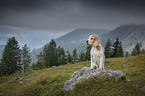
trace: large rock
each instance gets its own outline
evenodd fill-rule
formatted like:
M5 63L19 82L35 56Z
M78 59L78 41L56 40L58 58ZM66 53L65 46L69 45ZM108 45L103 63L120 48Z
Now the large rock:
M3 96L5 94L1 93L0 92L0 96Z
M90 70L90 68L89 67L85 67L81 69L82 70L76 71L74 72L71 77L72 77L70 80L66 81L64 87L63 85L64 90L69 90L73 88L75 84L76 83L80 82L82 80L87 79L91 76L94 77L92 76L101 78L104 77L117 77L125 79L125 74L121 72L123 71L117 70L99 70L93 69L95 70Z

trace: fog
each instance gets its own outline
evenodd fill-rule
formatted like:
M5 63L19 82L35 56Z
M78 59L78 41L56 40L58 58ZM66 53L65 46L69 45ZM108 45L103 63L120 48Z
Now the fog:
M79 28L87 28L102 29L111 30L115 28L120 25L133 23L136 24L145 24L145 2L142 0L0 0L0 28L1 28L9 29L14 28L19 32L12 34L16 36L16 37L20 35L24 38L29 38L28 40L43 34L46 36L47 35L52 38L56 38L73 30ZM12 35L5 33L6 31L1 30L0 33L0 37L8 37Z

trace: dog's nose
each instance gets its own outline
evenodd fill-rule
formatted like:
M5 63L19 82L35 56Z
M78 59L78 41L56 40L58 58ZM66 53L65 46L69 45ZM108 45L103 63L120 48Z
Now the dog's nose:
M88 43L88 40L85 42Z

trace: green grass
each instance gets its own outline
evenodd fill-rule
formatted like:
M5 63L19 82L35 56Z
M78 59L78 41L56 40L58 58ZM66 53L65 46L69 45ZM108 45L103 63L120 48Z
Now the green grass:
M90 67L90 61L80 62L81 63L62 65L55 68L49 68L32 72L29 72L21 74L8 76L0 77L0 84L1 84L8 81L13 79L16 77L23 77L27 79L28 81L22 83L16 82L11 83L4 85L0 87L0 93L2 93L6 96L65 96L63 95L72 96L80 96L101 95L115 95L113 96L120 95L128 95L141 96L145 95L145 93L139 89L145 86L145 55L139 55L141 56L131 57L112 58L108 58L106 59L112 62L108 63L105 63L105 69L108 70L122 70L125 74L127 79L131 80L131 82L126 81L122 80L117 80L113 78L102 78L100 79L96 77L94 78L89 78L88 80L84 80L80 83L77 83L73 89L69 91L65 91L61 88L63 87L65 82L71 78L71 76L74 72L79 70L84 67ZM125 65L125 66L122 65L126 64Z

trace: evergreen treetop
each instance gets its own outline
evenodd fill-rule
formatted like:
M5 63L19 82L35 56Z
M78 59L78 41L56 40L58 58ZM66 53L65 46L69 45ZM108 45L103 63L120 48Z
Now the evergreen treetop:
M131 55L134 56L140 55L141 51L140 52L140 47L139 43L137 43L134 48Z
M78 60L77 52L76 47L73 51L73 57L72 55L73 59L73 62L71 63L76 63Z
M27 45L26 43L22 48L22 60L23 68L24 72L27 72L29 68L29 63L30 65L31 61L30 49Z
M106 58L110 58L111 56L111 43L109 38L108 40L105 47L105 52L104 50L105 56Z
M85 53L83 52L82 51L79 55L79 61L85 61Z
M122 44L118 39L118 36L117 38L113 45L112 56L113 57L123 57L123 53L124 55L123 51Z
M73 59L69 51L66 52L67 54L66 58L67 56L67 61L68 63L72 63L73 61Z
M1 68L0 73L1 73L0 75L8 75L13 74L21 70L21 49L20 51L19 46L17 40L16 41L15 37L11 37L13 38L9 38L6 45L5 46L2 57L1 62L1 66L0 64Z

